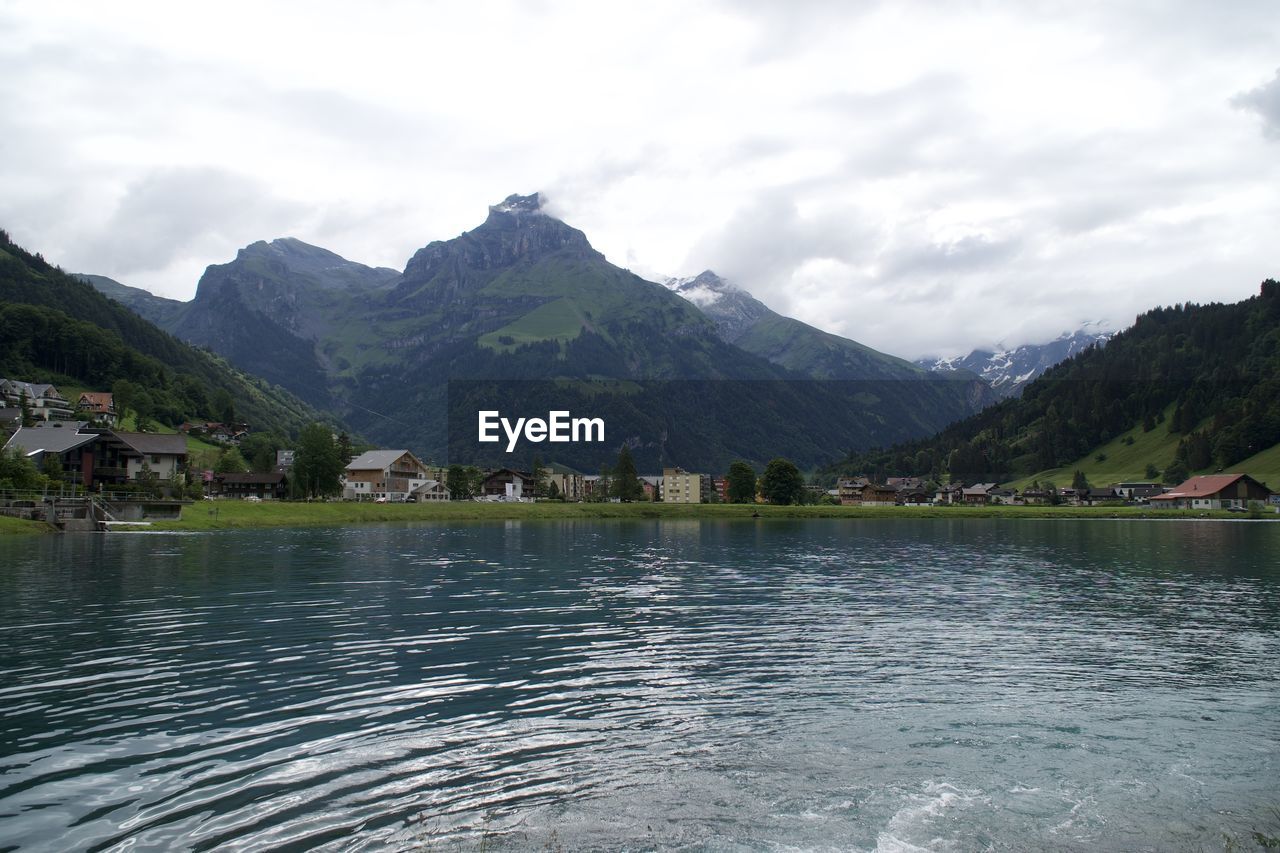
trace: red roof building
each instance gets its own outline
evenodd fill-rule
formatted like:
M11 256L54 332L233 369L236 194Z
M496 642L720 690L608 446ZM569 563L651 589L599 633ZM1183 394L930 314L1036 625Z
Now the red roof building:
M1150 506L1180 509L1226 509L1234 507L1245 508L1250 501L1266 502L1270 498L1271 490L1247 474L1218 474L1192 477L1166 493L1150 498Z

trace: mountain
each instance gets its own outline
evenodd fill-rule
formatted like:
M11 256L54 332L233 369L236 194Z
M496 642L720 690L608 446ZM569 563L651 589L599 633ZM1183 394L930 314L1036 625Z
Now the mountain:
M833 367L825 378L864 383L856 388L815 381L816 371L798 371L772 358L725 339L713 321L686 299L607 262L581 231L546 213L539 195L514 195L491 207L483 224L451 240L432 242L412 255L403 272L365 267L295 240L254 243L229 263L208 268L192 301L175 310L163 305L168 329L286 387L318 406L332 410L371 440L441 459L452 437L475 430L475 418L450 430L448 414L498 394L512 411L525 404L559 409L568 405L611 414L615 439L578 464L592 471L627 442L641 465L675 464L717 471L738 455L761 463L773 455L788 455L807 466L880 441L928 434L972 410L970 401L977 383L930 380L926 371L832 336ZM766 326L796 323L773 315L756 324L747 336ZM158 310L127 293L144 310Z
M157 296L143 289L128 286L104 276L77 273L74 277L89 284L95 289L109 298L124 305L154 324L163 328L172 324L185 305L182 302Z
M292 394L233 367L218 356L193 348L102 293L86 282L64 272L12 243L6 234L0 230L0 375L21 379L86 386L104 391L121 379L143 386L154 405L155 417L172 425L188 418L224 419L217 400L225 394L233 404L237 415L259 431L295 435L305 424L328 419Z
M713 322L722 339L782 367L816 379L851 380L918 380L926 377L919 366L842 337L828 333L773 311L740 287L707 270L694 277L667 279L665 286L695 305ZM997 399L974 385L978 397L968 402L973 412Z
M1044 344L1027 344L1013 349L996 351L975 350L966 356L938 359L920 359L915 364L931 371L946 373L959 370L968 371L979 376L1002 398L1016 397L1032 381L1051 367L1091 346L1103 346L1114 336L1114 332L1100 330L1096 324L1087 324L1074 332L1065 332L1054 340Z
M1176 482L1182 474L1222 469L1248 471L1251 465L1275 466L1280 440L1280 283L1267 279L1256 296L1234 304L1181 305L1155 309L1140 316L1132 327L1114 335L1104 347L1088 347L1053 367L1025 387L1023 393L953 425L932 438L904 443L885 450L854 453L826 473L866 473L878 477L915 475L976 481L1010 482L1093 470L1149 478L1151 469ZM1126 455L1121 473L1111 455Z

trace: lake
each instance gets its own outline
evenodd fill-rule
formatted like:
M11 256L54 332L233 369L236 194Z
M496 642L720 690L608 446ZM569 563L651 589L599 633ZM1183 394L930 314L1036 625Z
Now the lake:
M1256 830L1280 836L1280 525L1250 522L872 519L795 521L513 522L186 534L129 534L5 537L0 554L0 850L211 849L641 850L1215 850Z

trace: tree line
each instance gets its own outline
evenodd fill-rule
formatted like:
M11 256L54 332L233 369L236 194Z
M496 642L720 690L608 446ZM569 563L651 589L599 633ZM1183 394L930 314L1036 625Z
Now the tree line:
M1003 481L1070 464L1139 424L1145 432L1162 429L1181 437L1175 458L1165 461L1165 477L1213 467L1228 467L1280 442L1280 285L1268 278L1258 295L1235 304L1184 304L1150 310L1103 347L1092 347L1048 370L1025 389L1021 397L1005 401L945 429L933 437L866 452L854 452L822 473L829 479L844 473L865 474L879 480L892 476L923 476L939 481Z

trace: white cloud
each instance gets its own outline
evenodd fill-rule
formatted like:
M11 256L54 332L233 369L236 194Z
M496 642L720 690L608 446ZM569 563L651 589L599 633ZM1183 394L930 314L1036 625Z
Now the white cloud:
M1079 5L1049 0L1028 4L665 2L628 6L570 2L432 6L408 2L354 8L347 4L228 3L211 12L157 3L53 5L17 0L0 11L0 228L67 268L107 275L175 296L189 296L204 265L227 261L243 243L290 234L366 263L400 267L416 248L476 226L490 204L513 192L545 191L555 209L612 260L650 276L718 269L782 312L904 356L1051 337L1083 320L1104 318L1123 326L1141 309L1168 301L1241 298L1275 270L1271 245L1280 208L1274 47L1280 24L1267 2Z

